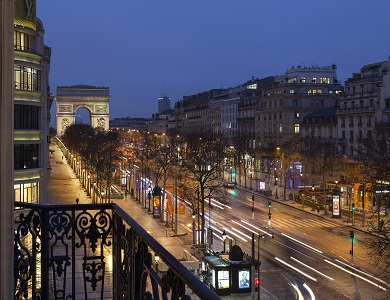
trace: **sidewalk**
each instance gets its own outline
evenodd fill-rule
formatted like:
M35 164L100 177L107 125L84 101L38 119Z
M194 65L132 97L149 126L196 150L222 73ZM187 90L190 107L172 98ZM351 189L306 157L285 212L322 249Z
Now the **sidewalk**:
M192 237L191 228L186 226L187 223L191 223L191 216L185 216L184 220L180 220L180 224L178 227L178 233L189 233L187 234L180 234L180 236L174 236L172 229L165 226L165 222L161 222L160 219L154 219L150 213L133 197L128 194L122 199L114 199L113 201L125 211L162 245L177 259L183 259L183 250L191 251ZM49 149L54 150L53 155L50 160L52 170L50 175L48 187L48 204L76 204L76 198L79 204L88 203L92 203L92 198L88 196L72 169L63 156L60 148L53 142ZM253 298L251 294L235 294L237 295L221 296L222 299L231 300L241 299L248 300ZM267 300L271 299L275 300L276 298L261 286L261 299ZM190 293L191 299L200 299L195 295Z

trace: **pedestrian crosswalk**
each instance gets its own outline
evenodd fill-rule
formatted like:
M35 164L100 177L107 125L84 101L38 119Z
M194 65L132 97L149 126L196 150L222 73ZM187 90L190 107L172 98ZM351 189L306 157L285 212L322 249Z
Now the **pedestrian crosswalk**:
M271 224L273 227L280 228L331 228L338 227L341 225L340 224L321 219L305 219L290 218L286 219L280 219L272 220Z

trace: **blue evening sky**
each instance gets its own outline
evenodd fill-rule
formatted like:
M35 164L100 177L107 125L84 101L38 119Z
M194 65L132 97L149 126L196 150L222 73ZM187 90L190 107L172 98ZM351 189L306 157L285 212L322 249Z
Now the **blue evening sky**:
M343 81L359 70L363 65L386 60L390 54L390 0L330 0L326 1L306 0L199 0L195 1L183 0L37 0L37 16L42 20L45 30L45 44L52 47L50 79L51 92L55 95L57 86L83 84L109 87L111 96L110 109L110 118L121 117L148 117L157 112L157 98L165 92L171 97L171 107L184 96L216 88L231 87L245 82L253 76L260 78L273 75L281 75L291 66L316 64L322 66L336 63L338 68L338 78Z

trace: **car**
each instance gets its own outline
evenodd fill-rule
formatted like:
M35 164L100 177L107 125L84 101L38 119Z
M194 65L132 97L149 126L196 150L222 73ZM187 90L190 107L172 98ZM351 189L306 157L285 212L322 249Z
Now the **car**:
M226 185L227 188L235 188L235 183L233 182L227 182Z

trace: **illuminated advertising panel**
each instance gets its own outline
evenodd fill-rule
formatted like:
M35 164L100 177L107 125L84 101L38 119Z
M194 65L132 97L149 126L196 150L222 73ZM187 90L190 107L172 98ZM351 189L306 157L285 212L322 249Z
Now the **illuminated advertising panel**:
M238 273L238 287L239 289L248 288L250 287L250 270L239 270Z

